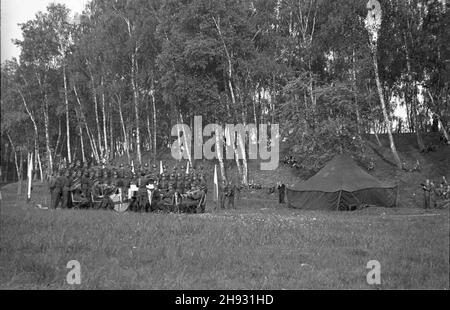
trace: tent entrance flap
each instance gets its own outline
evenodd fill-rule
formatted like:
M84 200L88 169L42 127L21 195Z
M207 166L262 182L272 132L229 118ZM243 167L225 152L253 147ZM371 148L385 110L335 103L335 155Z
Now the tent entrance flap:
M336 207L336 210L339 210L340 204L342 193L342 191L339 191L339 194Z

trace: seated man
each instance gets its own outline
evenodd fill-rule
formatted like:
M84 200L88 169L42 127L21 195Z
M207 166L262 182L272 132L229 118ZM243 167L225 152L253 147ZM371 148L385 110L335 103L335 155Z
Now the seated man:
M91 184L91 192L93 203L93 207L95 208L99 208L101 204L101 202L104 196L104 190L103 181L100 170L96 170Z
M187 193L183 195L183 200L180 206L180 209L185 212L192 213L190 212L195 213L199 212L203 213L205 212L206 204L206 194L204 190L201 190L199 186L192 185L190 190L186 192Z
M112 183L112 179L107 178L103 184L102 183L103 191L103 197L100 204L100 209L111 210L115 209L114 208L114 204L110 196L111 195L115 192L116 188Z
M150 209L152 211L162 211L166 212L175 210L174 204L174 200L175 190L173 184L169 184L167 190L166 190L162 188L158 188L153 194L152 199L152 203Z

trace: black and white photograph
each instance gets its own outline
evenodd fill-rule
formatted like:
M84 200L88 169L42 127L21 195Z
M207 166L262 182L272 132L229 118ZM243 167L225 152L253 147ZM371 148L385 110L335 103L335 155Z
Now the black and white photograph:
M158 297L165 305L194 305L204 308L215 305L279 305L284 298L276 292L324 290L450 290L450 4L445 0L1 0L0 268L0 290L131 290L170 291Z

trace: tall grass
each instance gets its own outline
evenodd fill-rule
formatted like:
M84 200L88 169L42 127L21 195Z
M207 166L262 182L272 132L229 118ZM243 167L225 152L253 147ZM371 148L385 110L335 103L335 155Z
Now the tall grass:
M381 288L390 289L394 288L405 289L416 288L449 289L449 228L448 211L441 211L440 216L392 217L361 212L351 213L294 211L280 208L275 202L240 202L238 210L212 211L203 215L195 215L116 213L103 211L61 210L47 211L36 209L5 193L0 216L0 288L65 289L79 288L84 289L373 289L366 283L367 261L375 259L381 263ZM81 285L73 286L66 284L66 265L69 260L78 260L81 265Z

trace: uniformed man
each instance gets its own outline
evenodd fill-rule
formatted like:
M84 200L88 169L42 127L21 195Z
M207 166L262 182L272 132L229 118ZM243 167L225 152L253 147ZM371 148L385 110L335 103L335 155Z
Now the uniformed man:
M143 169L144 174L147 178L148 177L150 172L148 163L145 163Z
M185 170L186 171L184 166L182 165L180 169L181 176L184 181L185 174Z
M279 181L277 187L278 191L279 201L280 204L284 204L285 202L285 190L286 188L284 184L280 182Z
M191 179L196 175L195 168L190 165L189 174L191 178Z
M431 194L433 190L432 182L428 179L427 178L425 184L422 183L422 188L424 192L424 209L427 209L431 207Z
M102 183L103 183L101 170L97 169L92 180L92 185L91 189L92 195L94 198L94 199L98 199L102 197L103 197L103 188ZM98 207L97 205L94 207Z
M190 180L189 175L185 175L183 184L184 192L185 193L191 188L191 184Z
M62 198L63 199L62 208L70 208L71 206L71 201L70 196L69 194L72 182L72 178L70 170L66 170L63 179Z
M202 173L199 180L200 188L200 189L204 191L206 195L207 193L207 182L205 177Z
M126 181L124 176L123 171L119 170L115 173L117 173L117 185L119 189L120 187L121 192L123 197L126 197L123 195L126 195Z
M115 188L113 185L113 181L114 183L112 176L111 179L107 173L107 178L104 178L102 186L103 186L103 196L101 200L100 207L101 209L110 210L114 209L114 203L110 197L114 192Z
M56 191L56 183L58 175L59 174L54 171L53 171L50 176L48 182L50 194L51 199L50 200L50 208L52 208L55 206L55 202L56 196L54 192Z
M178 173L175 185L177 191L181 194L185 193L184 192L184 181L182 177L181 173Z
M161 180L161 182L159 184L159 188L161 192L167 191L168 187L168 185L167 180L165 175L163 173Z
M206 174L205 174L203 166L200 166L200 168L197 176L199 180L205 179L206 182Z
M52 198L51 200L53 204L50 208L55 209L59 206L60 202L62 205L63 201L63 189L65 181L64 175L65 171L64 170L60 170L57 174L53 185Z
M226 198L227 184L226 180L222 180L222 181L219 187L219 204L221 209L225 209L225 202Z
M91 184L89 171L87 170L85 170L81 179L81 187L82 195L87 198L91 197L90 196L90 186Z
M375 166L375 164L373 158L370 158L370 159L367 169L370 171L374 170Z
M136 199L137 199L136 203L137 211L141 212L144 211L148 200L147 195L147 187L146 189L147 181L145 171L142 171L141 174L138 179L138 191Z
M81 179L82 175L81 174L81 170L76 170L72 177L71 185L70 187L70 191L74 191L77 190L81 191Z
M185 195L185 199L183 203L183 209L188 212L193 212L195 213L199 212L204 213L206 205L205 196L206 195L198 186L192 185L190 189L190 190L187 191Z
M175 180L175 175L173 172L171 175L170 173L169 180L169 184L172 184L173 187L175 187L176 179Z
M202 186L196 186L195 189L195 191L193 195L193 198L198 201L198 206L197 204L198 209L197 210L202 213L204 213L206 208L206 192Z
M169 182L168 189L164 194L162 198L163 198L164 206L164 211L171 212L174 210L175 204L174 200L176 191L175 192L174 184Z
M85 183L85 177L81 174L81 170L79 168L76 173L71 185L70 190L73 196L73 202L72 200L73 207L78 207L78 208L87 206L89 202L89 200L85 194L84 181ZM76 206L75 204L76 201Z
M227 207L230 208L235 208L234 200L235 198L235 189L234 185L230 182L228 182L226 186L226 194L225 194L228 204L227 202Z
M121 163L118 168L117 170L118 174L118 177L124 178L125 176L125 169L123 163Z

